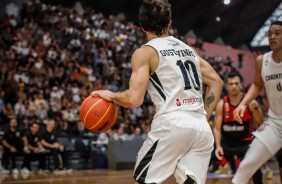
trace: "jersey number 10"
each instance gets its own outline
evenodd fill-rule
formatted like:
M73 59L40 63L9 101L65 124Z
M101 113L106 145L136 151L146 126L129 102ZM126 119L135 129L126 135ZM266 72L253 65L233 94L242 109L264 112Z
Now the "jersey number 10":
M200 82L197 71L195 64L191 61L187 60L183 62L182 60L178 60L176 64L179 66L184 79L184 83L185 85L184 90L191 89L191 83L192 81L192 84L195 90L200 90ZM191 76L191 72L192 70L192 74ZM189 81L191 80L191 82Z

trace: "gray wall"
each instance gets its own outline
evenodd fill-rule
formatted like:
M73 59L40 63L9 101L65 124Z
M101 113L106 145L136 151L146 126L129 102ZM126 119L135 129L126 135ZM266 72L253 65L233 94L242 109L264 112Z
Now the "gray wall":
M128 169L133 169L136 161L137 154L142 145L144 141L143 139L136 139L138 140L126 141L110 141L108 147L108 161L109 169L117 170Z

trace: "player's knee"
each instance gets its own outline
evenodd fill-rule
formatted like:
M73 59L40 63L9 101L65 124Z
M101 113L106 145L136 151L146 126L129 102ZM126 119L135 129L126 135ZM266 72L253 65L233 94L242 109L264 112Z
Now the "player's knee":
M185 182L183 183L186 184L196 184L196 183L192 178L187 175L187 178Z

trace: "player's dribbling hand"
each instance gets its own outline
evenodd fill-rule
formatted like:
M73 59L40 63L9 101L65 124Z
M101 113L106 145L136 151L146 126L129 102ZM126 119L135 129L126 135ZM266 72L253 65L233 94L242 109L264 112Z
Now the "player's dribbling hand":
M241 104L233 111L233 116L234 120L240 123L240 124L244 123L242 121L242 116L243 118L246 108L246 106Z
M224 156L224 152L222 147L217 147L215 151L215 154L218 160L222 160Z
M109 101L113 101L112 96L113 96L112 93L114 93L108 90L97 90L99 91L94 91L89 94L92 96L99 96L104 99Z

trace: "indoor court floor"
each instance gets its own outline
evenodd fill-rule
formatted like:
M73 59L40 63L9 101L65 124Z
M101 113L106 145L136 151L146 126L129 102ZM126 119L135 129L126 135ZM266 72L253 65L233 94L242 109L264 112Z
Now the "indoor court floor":
M75 171L72 173L59 174L47 173L44 174L32 173L28 175L21 175L16 176L8 175L0 175L0 183L3 184L133 184L132 174L132 170L111 170L105 169L103 170L83 170ZM213 176L209 176L208 180L207 180L206 184L231 184L231 177L233 176L227 175L218 175L217 177ZM280 184L278 172L274 172L273 180L265 180L264 183L267 184ZM162 184L177 184L172 176L167 180Z

